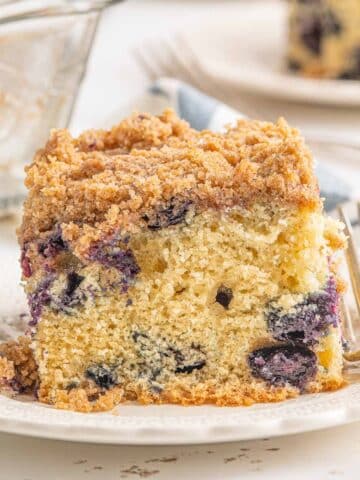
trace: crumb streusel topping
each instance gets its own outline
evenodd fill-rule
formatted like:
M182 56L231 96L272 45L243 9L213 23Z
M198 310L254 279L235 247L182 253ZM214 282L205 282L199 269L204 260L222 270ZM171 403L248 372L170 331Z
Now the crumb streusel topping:
M110 130L91 130L74 139L67 130L53 130L46 146L37 152L33 162L27 169L26 185L30 192L25 203L23 223L19 233L21 243L26 244L60 223L65 240L75 242L79 251L85 249L92 240L118 230L127 231L144 226L146 219L159 209L167 209L170 203L175 201L181 211L184 202L199 211L208 208L223 208L260 202L275 201L279 204L316 207L320 205L317 181L312 170L312 157L297 130L289 127L285 120L281 119L275 124L266 122L241 120L223 134L207 131L197 132L169 110L157 117L146 114L135 114Z

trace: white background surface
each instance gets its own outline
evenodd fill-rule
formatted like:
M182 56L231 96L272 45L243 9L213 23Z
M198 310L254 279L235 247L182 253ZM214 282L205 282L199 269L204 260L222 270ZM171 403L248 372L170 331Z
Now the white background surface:
M122 447L79 444L23 438L4 434L0 435L0 480L63 480L100 479L104 480L149 478L153 480L202 479L212 480L249 479L263 480L338 479L358 480L360 468L360 424L355 424L334 429L278 439L236 443L224 445L173 447ZM208 18L215 18L226 9L233 9L236 1L185 0L133 1L112 8L105 13L99 32L98 38L74 119L76 130L91 126L95 118L105 118L109 109L113 110L132 96L140 93L147 84L147 80L133 58L131 49L149 37L197 22L202 23ZM358 134L360 123L359 111L339 110L287 104L243 96L245 101L261 106L265 118L273 118L284 114L294 125L314 128L341 128Z
M216 445L173 447L128 447L91 445L39 440L2 434L0 438L0 480L117 480L124 479L135 480L145 478L152 480L326 480L358 480L360 468L360 431L359 424L279 439Z

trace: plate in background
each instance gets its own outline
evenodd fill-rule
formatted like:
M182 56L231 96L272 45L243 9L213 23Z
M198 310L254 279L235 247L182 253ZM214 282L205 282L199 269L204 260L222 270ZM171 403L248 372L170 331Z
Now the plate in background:
M287 40L287 7L286 2L277 2L261 1L253 2L239 3L232 15L228 13L216 18L216 22L198 25L194 28L190 27L180 33L180 37L196 58L197 66L217 83L219 87L236 90L244 90L269 96L294 101L344 106L360 106L360 81L315 79L304 78L287 71L285 64L285 59Z

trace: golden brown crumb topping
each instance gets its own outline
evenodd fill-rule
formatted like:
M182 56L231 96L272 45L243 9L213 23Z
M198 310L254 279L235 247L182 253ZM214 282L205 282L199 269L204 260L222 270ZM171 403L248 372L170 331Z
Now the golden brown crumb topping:
M319 208L320 202L317 182L314 176L311 155L298 132L281 119L275 124L257 121L240 120L234 128L230 128L223 134L206 131L199 132L192 129L170 110L157 117L146 114L135 114L108 131L88 131L74 139L67 130L54 130L45 148L38 151L33 162L27 169L26 185L30 192L25 203L23 222L20 232L20 241L25 244L60 223L66 240L79 241L85 246L91 240L120 228L126 231L141 227L144 218L174 199L178 202L191 202L198 210L272 201L281 204Z
M22 336L16 341L11 341L1 344L0 345L0 352L2 364L0 362L0 377L1 375L1 364L4 367L8 379L12 379L15 383L14 387L18 386L19 389L26 392L33 391L38 381L38 373L36 364L31 347L31 341L29 338Z
M15 373L13 363L11 362L6 358L4 358L0 357L0 385L4 382L10 380L14 377Z

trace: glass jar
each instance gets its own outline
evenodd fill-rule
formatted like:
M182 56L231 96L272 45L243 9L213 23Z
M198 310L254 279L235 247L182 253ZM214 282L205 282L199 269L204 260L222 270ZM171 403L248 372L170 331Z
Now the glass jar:
M0 217L8 214L17 209L22 202L24 196L23 177L24 165L30 162L37 148L45 143L51 128L62 128L68 125L84 72L102 10L107 5L113 2L104 0L21 1L17 0L0 0Z

